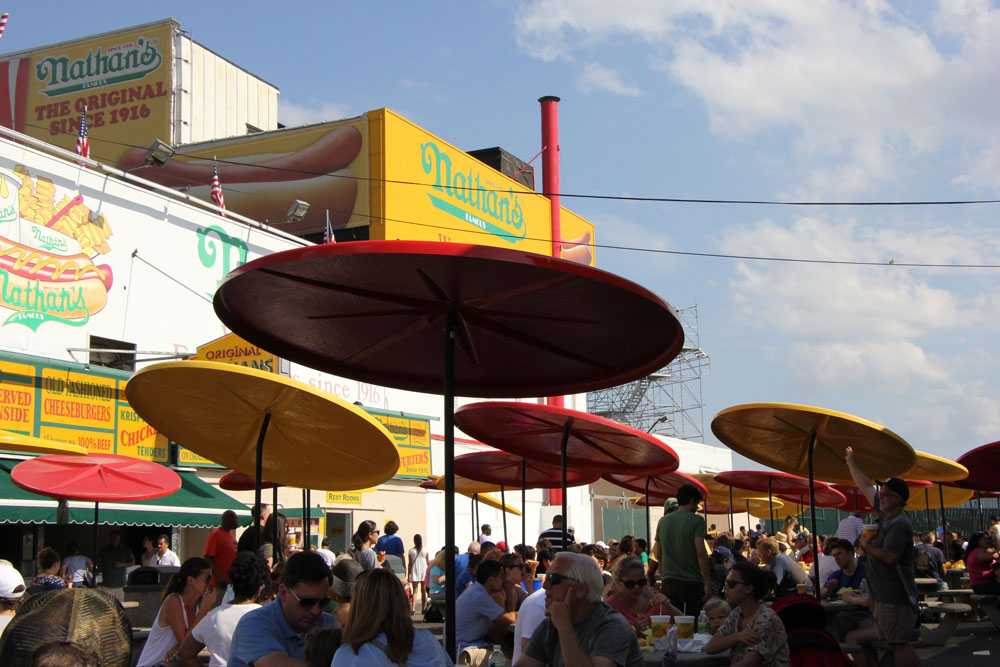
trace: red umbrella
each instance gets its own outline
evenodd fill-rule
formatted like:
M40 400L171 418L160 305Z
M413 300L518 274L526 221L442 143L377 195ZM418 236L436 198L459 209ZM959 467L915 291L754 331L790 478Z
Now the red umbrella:
M850 512L862 512L866 514L872 514L877 513L860 490L856 486L844 484L835 484L830 485L835 489L845 495L845 500L839 507ZM908 479L904 480L908 487L915 489L926 488L933 486L932 482L921 480L912 480Z
M99 502L122 502L156 498L171 494L181 488L181 479L176 472L160 464L125 456L106 454L89 454L85 456L65 455L47 455L24 461L11 469L11 480L19 487L27 491L63 500L77 500L95 503L94 534L94 553L97 553L98 543L97 537Z
M560 463L562 474L563 545L567 542L568 517L565 480L570 467L600 472L632 473L642 469L648 474L661 474L675 471L679 465L679 458L671 448L651 434L592 414L542 404L497 401L468 404L459 408L455 415L456 424L470 436L502 450L548 463Z
M501 502L505 504L505 487L521 488L522 512L525 508L525 490L529 488L559 488L561 479L559 467L505 452L477 452L463 455L455 458L455 474L463 477L500 486ZM567 471L567 487L588 485L600 479L600 474L572 469ZM507 536L506 513L503 513L504 542L508 540ZM522 519L522 543L526 543L525 523Z
M669 363L683 346L683 330L673 308L646 289L612 274L571 262L515 250L462 244L408 241L369 241L315 246L266 255L230 272L217 292L213 303L221 320L241 337L289 360L345 377L403 389L444 394L445 547L454 547L454 394L483 397L554 396L621 384L648 375ZM446 559L446 651L455 658L454 563Z
M676 471L657 475L633 475L608 473L603 475L604 479L624 488L645 494L646 519L647 545L651 548L651 526L649 510L649 498L658 498L661 504L668 498L676 496L680 487L686 484L694 485L706 500L706 509L708 505L708 490L702 483L692 477Z
M967 452L959 457L956 462L968 468L969 475L964 479L953 482L953 486L980 491L989 491L1000 492L1000 475L995 474L1000 465L1000 441L980 446Z
M808 479L787 473L759 470L733 471L720 473L715 476L715 480L735 487L768 494L769 498L775 496L798 503L802 497L809 494L810 486ZM813 487L817 506L822 505L838 507L846 500L842 494L825 482L815 481Z
M226 490L241 491L255 490L255 477L236 471L232 471L222 476L219 481L219 487ZM260 489L274 488L278 488L283 485L267 481L261 481Z

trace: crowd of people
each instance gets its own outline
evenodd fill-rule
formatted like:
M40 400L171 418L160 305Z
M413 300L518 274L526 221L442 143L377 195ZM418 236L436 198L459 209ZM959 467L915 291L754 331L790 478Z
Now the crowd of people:
M454 559L456 646L464 664L484 665L496 645L519 667L591 663L635 667L644 663L637 638L651 627L653 617L703 616L708 626L706 653L728 652L732 664L789 666L791 655L784 623L769 601L810 592L818 580L820 598L838 597L857 606L855 611L837 614L838 640L869 646L880 640L889 644L896 666L920 664L910 642L916 621L914 577L933 577L945 588L945 564L963 560L975 592L999 594L997 552L1000 517L994 517L991 529L963 539L943 525L939 532L915 533L904 508L910 491L903 481L892 477L877 488L858 467L849 448L845 459L859 489L879 511L875 533L866 533L862 515L847 516L833 535L816 537L819 547L814 554L813 537L791 516L771 535L759 526L722 533L696 512L703 497L695 486L683 486L666 502L651 545L634 536L590 544L579 544L558 514L534 545L495 543L488 524L462 554L443 548L432 554L418 534L408 549L395 522L361 521L346 553L334 553L325 539L319 549L289 550L284 515L254 507L252 525L236 540L237 516L227 512L207 540L203 555L179 562L165 535L145 539L140 563L180 566L166 586L137 665L200 664L199 654L207 650L211 665L439 665L453 664L438 638L413 624L416 616L431 619L446 594L448 559ZM71 544L65 559L49 547L39 552L37 577L26 583L9 563L0 563L0 628L15 625L20 599L34 591L93 586L95 572L102 572L105 591L120 600L125 570L135 562L116 531L92 563ZM855 657L861 665L878 659L869 651ZM63 651L39 646L39 656Z

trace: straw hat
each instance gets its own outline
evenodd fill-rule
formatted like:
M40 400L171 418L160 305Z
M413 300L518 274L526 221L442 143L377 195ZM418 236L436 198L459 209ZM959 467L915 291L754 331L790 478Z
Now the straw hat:
M786 534L780 531L779 531L774 534L774 539L780 543L783 542L787 543L788 539Z
M0 664L7 666L33 665L32 656L38 647L52 641L71 641L96 652L103 667L129 667L131 655L132 627L120 603L105 592L96 589L76 588L40 592L27 598L3 634L0 644Z

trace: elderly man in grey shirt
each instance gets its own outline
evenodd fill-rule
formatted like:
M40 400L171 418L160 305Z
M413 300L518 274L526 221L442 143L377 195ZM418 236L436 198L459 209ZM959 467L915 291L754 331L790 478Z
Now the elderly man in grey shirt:
M601 601L603 578L595 561L588 556L562 551L556 557L548 571L543 587L546 591L546 619L535 629L527 646L515 667L540 667L544 665L556 667L586 665L597 667L642 667L643 660L634 631L623 616Z

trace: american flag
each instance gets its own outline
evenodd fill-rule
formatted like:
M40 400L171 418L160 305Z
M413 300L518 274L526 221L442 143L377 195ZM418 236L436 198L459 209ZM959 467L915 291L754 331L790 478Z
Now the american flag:
M8 20L9 14L4 12L0 18L0 37L2 37L5 28Z
M89 158L90 147L86 119L86 111L87 107L85 105L81 118L76 147L76 153L82 157Z
M218 175L217 166L215 162L213 162L213 174L211 194L211 200L220 208L224 210L219 213L223 216L221 217L227 217L224 211L225 205L223 194Z
M330 210L326 209L326 223L323 240L323 244L336 243L329 215L329 211Z

